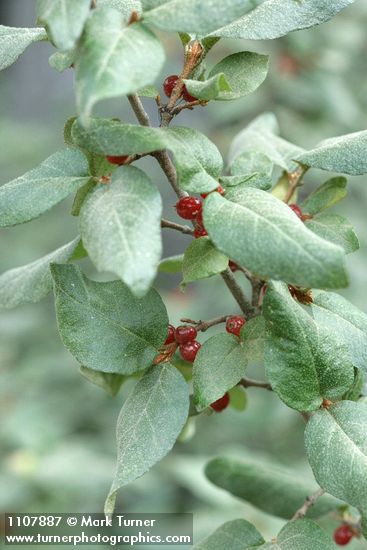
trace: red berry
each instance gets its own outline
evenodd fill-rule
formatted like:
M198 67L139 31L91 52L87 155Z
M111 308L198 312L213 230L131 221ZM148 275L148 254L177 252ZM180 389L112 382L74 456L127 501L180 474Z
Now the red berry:
M232 272L236 272L239 268L237 264L231 260L229 262L229 268Z
M210 407L216 411L216 412L220 412L227 408L229 404L230 400L230 397L228 393L225 393L221 398L211 404Z
M237 336L240 336L240 332L242 327L246 322L246 321L243 317L239 316L232 316L227 319L226 324L226 331Z
M351 540L354 536L354 533L348 524L344 524L335 530L333 537L336 544L341 545L347 545Z
M180 76L176 75L171 75L166 78L163 84L164 93L165 93L167 97L171 97L173 90L175 87Z
M302 212L300 208L297 204L290 204L289 206L298 217L302 220L303 216Z
M198 352L201 346L201 344L195 340L181 345L179 347L182 358L187 361L192 363L195 359Z
M186 102L190 102L190 103L197 100L197 98L191 95L188 91L185 85L184 85L182 93L183 98Z
M216 192L221 193L219 194L224 195L225 191L223 187L220 184L215 191ZM210 193L203 193L202 192L201 196L204 200L208 195Z
M126 163L126 162L129 157L129 155L124 155L126 156L106 156L106 159L112 164L118 165L122 165Z
M203 227L199 226L197 227L196 227L193 234L195 239L199 238L204 237L208 235L207 231Z
M202 208L202 204L201 200L193 196L187 196L189 197L184 197L179 200L176 204L176 209L177 213L181 218L191 220L195 218L198 215Z
M172 343L175 342L175 328L173 325L169 324L168 327L168 335L165 342L164 341L164 345L167 345Z
M189 325L182 325L178 327L177 327L175 331L175 339L178 344L186 344L186 343L194 341L197 336L197 329Z

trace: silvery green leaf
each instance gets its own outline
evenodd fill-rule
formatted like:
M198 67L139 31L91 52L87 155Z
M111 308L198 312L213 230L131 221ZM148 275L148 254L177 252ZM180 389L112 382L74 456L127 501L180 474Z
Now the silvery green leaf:
M367 512L367 435L366 431L367 417L367 404L348 401L343 401L328 408L316 412L308 422L305 432L305 442L308 458L315 477L321 487L331 494L358 508L362 511Z
M318 409L325 399L334 401L342 398L354 382L354 368L347 347L335 332L330 331L322 324L318 324L300 305L291 295L286 285L279 283L270 283L265 294L263 306L263 313L266 323L266 335L264 361L267 378L278 395L288 406L301 411L310 411Z
M158 293L152 289L143 299L137 299L121 281L115 281L103 283L92 281L85 277L76 266L62 264L52 264L51 269L54 281L58 327L63 343L82 365L94 370L110 373L129 374L145 369L150 366L167 336L168 319L165 307Z
M123 405L117 423L116 433L117 441L117 465L114 480L105 504L105 514L113 513L117 490L146 473L150 468L164 457L172 448L187 420L189 408L189 389L184 379L177 369L168 364L153 367L147 371L137 384Z
M302 223L287 205L270 194L255 188L241 186L226 189L225 198L216 193L212 193L204 200L204 224L212 241L220 251L261 278L270 278L309 288L336 288L346 286L347 282L344 265L344 250L317 236Z
M270 515L287 519L291 519L296 511L302 506L308 496L312 495L317 489L317 484L309 479L301 478L297 472L276 464L246 459L234 459L227 457L219 457L213 459L206 465L205 474L212 483L236 497L246 501L260 510ZM338 508L342 503L338 500L328 495L323 495L308 512L306 517L313 518L319 518Z
M243 519L237 519L225 523L205 539L193 547L193 550L222 550L225 548L232 550L239 550L254 549L262 546L265 542L262 536L252 524Z
M295 157L297 161L303 165L324 170L346 174L355 175L363 175L367 173L367 158L365 153L367 145L367 131L362 131L322 141L316 148Z
M219 98L222 93L227 93L231 91L231 87L228 82L224 73L218 73L204 81L192 80L184 79L186 88L191 95L195 98L210 101Z
M130 18L132 12L136 12L139 16L142 12L142 5L140 0L98 0L98 7L106 6L118 10L123 13L126 18Z
M85 22L88 16L91 4L89 0L37 0L37 14L39 23L45 26L50 38L56 47L62 51L66 51L73 48L82 33Z
M87 183L90 179L88 162L85 156L78 150L74 148L67 148L52 155L36 168L0 187L0 227L16 225L32 220L45 212Z
M76 49L74 49L64 52L56 52L50 56L49 61L50 66L59 72L62 72L67 69L70 68L75 61L77 53Z
M147 292L155 278L162 252L161 227L162 202L159 192L144 172L137 168L130 166L123 166L115 171L108 185L101 184L90 194L82 207L80 215L80 226L83 243L92 261L100 271L110 271L119 276L136 296L142 296Z
M117 395L119 391L121 386L127 377L119 374L112 373L108 373L96 371L83 366L81 366L79 370L80 374L87 380L93 384L101 388L113 397Z
M123 14L114 9L106 8L95 9L87 22L81 42L75 67L76 75L76 95L78 111L84 123L90 115L94 105L100 100L136 92L144 86L151 85L159 74L164 62L165 56L164 51L159 41L151 31L142 23L128 25Z
M38 302L52 290L52 278L50 268L50 263L65 263L72 257L80 241L79 236L78 238L43 257L31 263L15 268L11 269L0 275L0 308L12 308L30 302Z
M305 151L297 146L283 139L278 136L278 127L277 122L273 114L266 113L259 116L235 137L232 143L229 154L230 165L241 153L251 153L255 152L264 155L274 164L281 167L286 171L291 171L296 169L297 165L293 160Z
M308 196L300 205L303 212L311 215L315 215L333 206L346 197L347 193L346 187L347 185L347 179L343 177L335 177L327 181Z
M315 297L312 306L312 312L315 319L318 324L323 324L328 331L332 332L348 347L351 359L354 365L362 370L367 371L367 315L343 297L337 294L328 292L320 292Z
M222 272L228 267L228 258L214 247L211 241L206 237L201 237L203 238L196 239L189 245L185 252L182 266L183 276L182 284L185 285L191 282L213 276Z
M222 27L212 33L213 36L248 39L253 40L264 40L277 38L285 35L293 31L312 27L328 21L343 9L354 2L356 0L334 0L331 2L328 0L255 0L255 2L251 2L251 9L247 9L244 16L237 19L227 25L224 21ZM246 1L245 6L249 5Z
M19 28L0 25L0 70L2 70L13 64L26 49L31 44L34 42L47 40L47 34L43 28Z
M176 31L188 33L195 33L205 36L225 24L230 22L251 10L253 6L253 0L211 0L210 7L201 0L192 0L188 3L181 0L155 1L143 1L144 13L144 18L148 24L152 24L159 28L169 31Z
M247 363L246 346L241 342L239 338L233 335L225 333L221 333L211 337L203 344L198 353L195 360L193 370L194 399L197 410L201 411L207 407L212 403L223 396L226 392L237 384L245 374Z
M340 246L344 249L346 254L351 253L359 249L359 241L354 229L348 220L341 216L334 214L329 214L325 212L318 214L311 219L305 221L306 227L322 238L336 245Z
M196 130L182 127L176 127L167 129L147 127L122 123L111 119L92 119L87 128L83 128L78 121L73 124L72 135L74 142L81 147L98 154L107 155L125 155L138 153L142 154L165 149L169 149L173 155L173 160L177 170L179 184L182 189L191 192L210 192L218 187L218 179L223 167L223 161L220 153L215 145L205 136Z
M209 77L212 78L219 74L224 74L230 88L226 90L221 90L216 99L223 100L231 100L243 97L255 91L265 80L268 71L269 57L266 55L246 51L248 52L240 52L230 55L219 62L209 73Z

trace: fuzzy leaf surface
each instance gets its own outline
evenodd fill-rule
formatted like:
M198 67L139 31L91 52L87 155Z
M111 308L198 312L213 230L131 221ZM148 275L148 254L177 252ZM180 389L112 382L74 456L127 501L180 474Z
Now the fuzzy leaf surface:
M45 212L63 200L70 194L76 191L90 180L88 162L84 155L77 149L67 148L52 155L37 167L18 178L0 187L0 227L12 226L32 220Z
M122 487L146 473L150 468L164 457L171 450L187 419L189 408L189 393L188 386L183 377L170 363L150 368L139 381L123 405L117 423L116 433L117 441L117 465L114 480L105 504L105 512L110 514L113 510L117 491Z
M108 373L131 374L150 366L167 336L168 317L165 307L158 293L153 289L142 299L137 299L121 281L101 283L92 281L85 277L79 269L73 265L53 264L51 268L54 281L58 327L63 343L81 364L91 369Z

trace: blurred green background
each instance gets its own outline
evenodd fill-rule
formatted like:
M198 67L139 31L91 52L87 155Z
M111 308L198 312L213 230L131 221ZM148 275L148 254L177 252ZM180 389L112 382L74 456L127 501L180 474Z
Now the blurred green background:
M100 512L112 479L115 462L115 426L118 413L132 383L128 382L114 399L81 377L75 360L63 347L57 333L52 296L40 303L0 313L0 457L0 511L31 512ZM284 137L304 147L311 147L324 138L367 128L366 30L367 4L359 0L327 24L271 42L221 41L209 55L208 64L233 52L248 49L271 54L271 72L264 85L253 95L233 103L219 102L181 115L175 124L193 126L209 135L225 155L233 136L254 117L264 111L273 111L278 116ZM303 448L303 422L301 416L287 408L270 393L251 388L248 392L248 408L242 414L231 409L222 414L198 417L195 434L189 442L177 444L173 452L149 473L121 492L118 502L119 510L127 512L194 512L195 537L198 541L226 520L242 517L254 522L265 537L272 538L282 525L282 521L264 514L213 486L204 479L203 467L208 459L221 454L274 460L299 472L300 477L311 476ZM0 183L4 183L32 168L63 145L62 132L64 121L74 114L73 75L71 69L60 75L49 67L48 60L53 48L44 42L29 48L16 64L0 75ZM51 251L77 235L77 220L69 215L71 203L70 199L30 224L0 231L0 271L29 262ZM158 278L157 287L164 296L172 324L182 317L205 319L224 313L237 312L236 306L219 277L191 286L182 294L177 287L180 278L167 274ZM349 198L337 208L354 223L361 242L361 250L348 258L351 286L343 293L362 310L367 310L365 283L367 268L366 209L367 189L363 178L350 178ZM1 0L0 5L0 24L13 26L34 26L34 0ZM138 164L148 170L164 195L167 218L176 219L173 207L175 197L156 165L145 159ZM179 41L174 35L161 35L169 56L162 77L180 71L182 53ZM122 98L100 104L98 112L104 116L117 116L126 121L133 121L126 99ZM180 253L189 242L189 237L165 232L165 256ZM309 183L305 191L327 179L327 174L313 171L306 179ZM154 101L146 100L146 106L155 124L157 117ZM367 543L354 541L349 548L367 548ZM261 368L253 366L251 375L262 377ZM331 533L336 524L329 519L324 525ZM99 277L86 262L85 268L92 276Z

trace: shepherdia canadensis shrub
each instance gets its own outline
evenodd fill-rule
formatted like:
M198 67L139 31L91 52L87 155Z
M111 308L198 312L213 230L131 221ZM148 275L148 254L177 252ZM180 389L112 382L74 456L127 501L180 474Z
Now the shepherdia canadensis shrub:
M218 458L207 464L206 475L216 485L272 514L290 521L271 542L266 542L254 526L242 519L229 522L195 547L202 550L260 548L291 550L327 550L335 544L316 521L329 512L341 520L333 538L338 545L367 534L367 407L360 395L367 364L367 316L335 291L348 285L344 256L358 249L358 241L350 222L328 210L347 196L345 175L367 174L367 130L326 140L308 152L279 137L276 118L268 113L259 116L234 138L225 164L216 145L196 129L169 125L185 109L211 108L213 101L231 101L254 92L266 78L269 57L250 51L236 51L213 66L209 53L220 39L273 39L329 20L354 0L210 0L37 0L38 28L0 27L0 68L5 69L34 41L50 41L56 49L49 62L57 71L74 70L77 116L65 122L65 146L34 169L0 188L0 226L7 227L31 221L74 193L72 215L80 217L80 237L35 262L9 271L0 276L0 305L5 308L39 300L54 288L58 326L63 343L79 362L83 376L115 394L129 376L138 380L122 408L117 425L117 468L105 509L112 514L117 491L143 474L170 451L190 416L225 411L233 391L254 386L275 392L284 403L305 417L305 450L319 488L288 472L257 463ZM183 326L171 327L162 298L152 286L158 271L182 272L182 285L217 275L233 294L233 310L209 321L183 320ZM177 196L176 210L183 223L162 219L162 201L156 186L136 162L146 154L156 158ZM130 125L113 118L93 118L94 107L102 99L126 95L138 122ZM156 30L179 33L183 48L183 63L175 75L161 75L166 53L156 35ZM176 230L193 237L183 256L162 259L161 228ZM308 183L306 173L313 168L335 173L300 202L297 188ZM98 282L88 279L74 262L88 256L98 271L114 273L116 281ZM246 379L246 367L255 354L263 359L267 381ZM156 102L161 126L153 127L140 98ZM198 344L197 334L222 323L223 331ZM192 374L184 379L180 367L183 359L192 365ZM241 285L242 275L251 282L252 296L247 296ZM154 86L158 80L163 90L162 99Z

